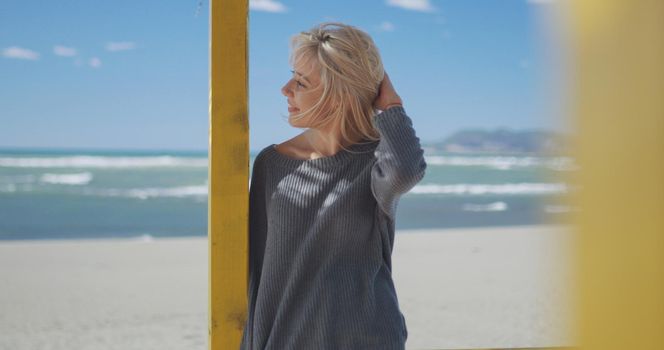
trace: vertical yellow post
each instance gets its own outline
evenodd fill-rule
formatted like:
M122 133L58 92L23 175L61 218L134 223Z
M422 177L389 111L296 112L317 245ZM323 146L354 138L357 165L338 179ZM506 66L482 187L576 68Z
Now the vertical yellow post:
M572 46L573 112L579 133L575 156L582 167L577 177L582 188L574 197L582 210L576 219L578 231L577 252L579 299L578 309L579 343L581 349L598 350L664 350L664 37L664 0L597 1L568 1L571 12Z
M247 301L246 295L248 268L247 259L249 152L248 139L248 89L247 42L248 8L247 0L210 0L210 48L209 173L208 237L209 242L209 350L238 349L246 316Z

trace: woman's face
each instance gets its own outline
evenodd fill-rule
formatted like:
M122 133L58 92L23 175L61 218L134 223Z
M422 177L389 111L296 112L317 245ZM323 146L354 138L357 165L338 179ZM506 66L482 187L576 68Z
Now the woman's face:
M305 111L313 107L322 95L323 87L320 80L320 70L317 64L315 64L310 60L302 59L297 61L294 65L291 78L281 89L282 94L287 97L289 116ZM301 120L297 122L301 124L306 124L307 120ZM298 127L306 127L306 125L295 125L289 120L292 125Z

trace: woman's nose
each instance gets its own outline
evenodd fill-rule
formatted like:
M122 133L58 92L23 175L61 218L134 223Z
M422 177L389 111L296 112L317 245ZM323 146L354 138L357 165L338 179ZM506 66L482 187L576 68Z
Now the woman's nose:
M281 89L281 91L284 96L290 97L290 96L292 93L289 87L290 83L290 81L284 85Z

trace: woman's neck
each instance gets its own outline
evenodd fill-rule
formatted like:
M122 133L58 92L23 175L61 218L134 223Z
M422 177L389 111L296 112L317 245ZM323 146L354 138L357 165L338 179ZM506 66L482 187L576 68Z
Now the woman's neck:
M347 148L352 145L360 141L360 137L353 137L350 143L342 141L341 133L337 131L324 131L311 128L306 131L302 134L304 140L307 144L313 158L326 157L331 156L342 150L343 148Z

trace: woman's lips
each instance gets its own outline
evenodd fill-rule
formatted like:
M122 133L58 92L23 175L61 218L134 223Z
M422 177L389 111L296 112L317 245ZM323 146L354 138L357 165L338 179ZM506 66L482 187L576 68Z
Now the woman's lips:
M299 111L299 109L291 106L288 106L288 111L290 112L294 112Z

